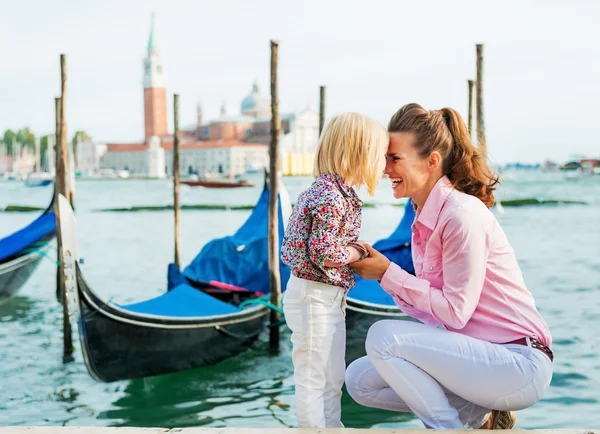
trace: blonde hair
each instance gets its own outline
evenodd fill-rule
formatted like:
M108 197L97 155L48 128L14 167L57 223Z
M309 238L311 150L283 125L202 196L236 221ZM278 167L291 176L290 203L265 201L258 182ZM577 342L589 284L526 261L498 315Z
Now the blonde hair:
M359 113L347 112L336 116L326 125L321 135L315 159L314 172L315 177L321 174L336 174L345 179L351 179L355 186L366 185L370 195L374 195L375 190L382 175L387 150L389 142L388 133L383 125Z

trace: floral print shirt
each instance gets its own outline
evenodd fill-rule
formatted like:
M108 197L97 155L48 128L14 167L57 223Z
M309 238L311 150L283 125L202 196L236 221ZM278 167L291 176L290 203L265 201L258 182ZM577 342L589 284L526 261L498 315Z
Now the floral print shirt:
M349 290L355 285L355 276L348 264L337 267L327 267L323 264L327 261L346 264L351 254L346 244L359 240L362 216L362 202L358 197L354 189L348 186L340 175L321 174L306 191L300 194L288 223L282 246L282 261L290 267L294 276L305 279L336 286Z

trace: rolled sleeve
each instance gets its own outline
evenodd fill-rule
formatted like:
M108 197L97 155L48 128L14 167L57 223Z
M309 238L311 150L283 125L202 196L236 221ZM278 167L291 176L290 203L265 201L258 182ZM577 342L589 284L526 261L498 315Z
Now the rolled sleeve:
M412 275L401 268L401 267L394 263L391 263L381 279L380 284L385 291L391 294L398 294L400 290L404 285L407 279Z

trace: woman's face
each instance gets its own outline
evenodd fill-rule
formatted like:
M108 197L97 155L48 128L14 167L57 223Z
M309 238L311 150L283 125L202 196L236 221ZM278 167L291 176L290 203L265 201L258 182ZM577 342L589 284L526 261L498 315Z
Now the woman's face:
M429 159L421 157L413 145L415 138L414 133L398 132L394 133L390 133L390 140L388 150L386 157L386 166L383 174L388 175L392 183L393 192L394 198L418 197L427 189L431 181L431 171Z

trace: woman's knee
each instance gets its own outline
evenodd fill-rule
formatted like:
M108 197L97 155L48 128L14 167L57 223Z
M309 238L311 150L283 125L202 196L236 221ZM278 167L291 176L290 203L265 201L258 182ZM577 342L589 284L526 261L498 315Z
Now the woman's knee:
M354 361L346 368L345 379L346 388L350 396L359 404L367 406L369 401L366 398L369 388L365 381L365 374L367 374L369 370L374 369L367 357L363 357Z
M372 324L368 331L365 343L365 349L368 356L371 357L380 355L389 345L388 341L396 332L399 325L395 323L402 322L397 320L382 320Z
M419 323L402 320L382 320L373 324L368 331L365 346L366 353L369 357L377 359L385 358L390 355L389 350L394 345L394 356L401 356L399 352L406 337L422 332L422 327L429 327Z

